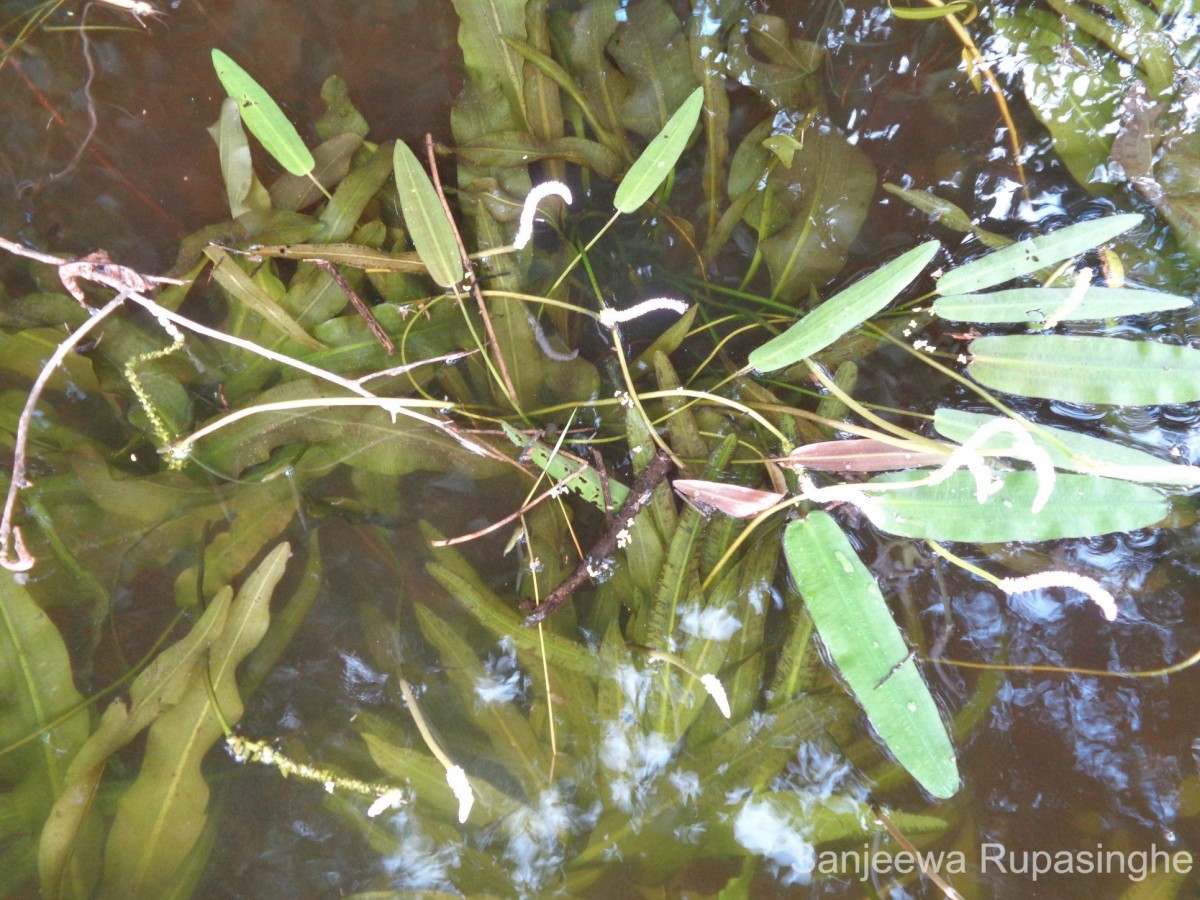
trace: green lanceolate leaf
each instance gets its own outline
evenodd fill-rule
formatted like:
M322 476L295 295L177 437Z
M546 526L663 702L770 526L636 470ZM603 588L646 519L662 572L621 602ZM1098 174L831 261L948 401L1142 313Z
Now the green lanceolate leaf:
M1038 477L1034 471L996 473L1003 486L981 505L976 497L976 482L970 472L961 469L939 484L874 493L864 511L875 526L896 535L922 539L984 543L1012 541L1038 541L1092 536L1152 526L1166 516L1171 505L1161 493L1143 485L1088 475L1058 474L1053 492L1043 508L1035 514L1031 510L1038 491ZM868 484L891 484L925 477L925 472L902 472L877 477Z
M630 214L639 209L668 177L684 150L698 122L704 99L703 89L698 87L691 93L628 171L618 187L614 200L614 206L621 213Z
M1142 222L1141 214L1123 214L1084 222L1066 227L1044 236L1024 240L953 269L938 281L938 293L944 296L979 291L1054 265L1103 244Z
M1048 321L1079 321L1105 319L1185 308L1193 304L1188 298L1156 291L1122 288L1089 288L1076 304L1071 288L1022 288L981 294L958 294L939 297L932 305L932 311L943 319L984 323L1042 323Z
M1143 451L1111 441L1057 427L1039 425L1029 431L1034 442L1047 451L1056 468L1145 483L1184 486L1200 485L1200 467L1172 463ZM934 426L939 434L961 443L966 441L981 427L1002 417L941 408L935 411ZM982 445L981 450L1010 449L1014 443L1013 437L1006 433L998 433Z
M949 798L961 785L954 751L940 713L876 583L833 518L819 510L788 526L783 540L789 570L831 658L886 747L926 790L938 798Z
M393 152L393 166L403 214L415 249L434 281L441 287L450 288L462 281L464 272L453 228L430 179L409 147L401 142L397 142Z
M218 76L227 93L237 104L244 124L276 161L293 175L306 176L315 168L315 161L294 127L268 93L242 68L221 50L212 49L212 61Z
M1200 351L1186 346L1094 336L1025 335L986 337L972 342L968 373L986 387L1010 393L1069 402L1141 406L1200 401Z
M911 250L829 299L786 331L755 350L749 356L749 365L760 372L773 371L793 364L827 347L840 337L867 320L885 307L914 280L941 247L937 241L929 241Z

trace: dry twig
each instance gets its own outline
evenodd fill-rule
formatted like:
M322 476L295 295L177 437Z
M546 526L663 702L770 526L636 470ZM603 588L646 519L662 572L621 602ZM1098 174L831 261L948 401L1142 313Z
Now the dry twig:
M607 532L594 546L574 572L541 602L525 619L525 625L532 625L542 621L558 609L589 580L600 576L611 563L612 556L628 537L628 529L634 518L650 500L656 487L664 481L672 466L672 460L660 450L647 466L636 478L625 502L614 518Z

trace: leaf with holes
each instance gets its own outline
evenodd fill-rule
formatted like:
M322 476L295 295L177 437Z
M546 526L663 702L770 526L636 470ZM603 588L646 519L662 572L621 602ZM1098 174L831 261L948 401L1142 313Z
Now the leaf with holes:
M938 283L938 293L944 296L976 292L1047 268L1103 244L1141 223L1144 218L1139 214L1123 214L1078 223L1039 237L1026 239L955 268L943 276Z

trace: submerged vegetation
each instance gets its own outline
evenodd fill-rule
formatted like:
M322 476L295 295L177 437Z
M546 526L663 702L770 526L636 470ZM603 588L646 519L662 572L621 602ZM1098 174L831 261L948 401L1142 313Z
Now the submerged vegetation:
M0 532L2 837L0 883L53 897L189 895L233 814L228 785L255 776L210 752L218 743L268 776L304 780L377 860L339 892L412 888L497 896L520 892L602 893L618 881L677 893L704 866L729 897L748 896L758 879L860 878L862 873L816 866L817 849L888 839L907 849L953 840L964 815L959 758L1000 686L1002 648L964 702L930 691L928 619L894 617L867 549L880 533L906 540L910 560L948 560L980 589L1088 598L1090 614L1117 621L1127 603L1103 571L1081 571L1062 550L1011 547L1190 524L1200 470L1052 420L1037 400L1115 408L1200 403L1200 353L1174 333L1147 339L1113 323L1134 316L1170 326L1189 298L1130 284L1161 213L1182 248L1196 248L1191 195L1174 181L1195 140L1186 84L1197 38L1160 29L1159 13L1135 3L1095 6L1078 52L1121 51L1111 89L1157 99L1126 111L1118 137L1099 149L1037 89L1044 72L1026 73L1028 98L1076 179L1115 159L1137 194L1107 182L1115 212L1023 237L984 232L959 208L912 185L884 187L939 222L937 237L893 248L866 274L841 279L879 186L875 166L830 117L821 80L824 50L742 0L700 0L685 23L665 0L598 0L548 10L546 0L455 0L466 82L452 109L453 146L374 141L344 82L329 78L312 150L250 70L214 48L215 77L229 94L212 129L231 217L184 240L172 278L146 277L101 255L65 260L4 240L6 250L34 259L28 290L0 304L0 367L34 383L1 395L5 447L15 460ZM344 714L333 741L244 713L304 639L338 523L351 523L364 561L388 575L391 609L343 595L339 617L355 622L354 677L379 682L374 702ZM877 405L858 379L885 351L926 369L953 399L898 410ZM1062 20L1035 11L995 23L1033 64ZM977 69L957 2L917 28L955 27ZM153 598L134 635L117 626L134 592ZM250 136L287 172L265 185ZM1116 37L1114 18L1152 33L1136 50ZM1130 134L1161 118L1166 130L1139 151ZM414 498L433 490L456 497L413 515ZM966 233L970 260L949 239Z

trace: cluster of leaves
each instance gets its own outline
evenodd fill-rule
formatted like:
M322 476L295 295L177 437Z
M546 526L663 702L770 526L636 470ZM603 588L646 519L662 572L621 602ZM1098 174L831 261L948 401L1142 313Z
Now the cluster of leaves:
M1006 40L1005 51L1020 67L1025 97L1054 140L1055 149L1077 181L1092 192L1110 194L1125 186L1134 188L1155 207L1193 257L1200 255L1200 202L1197 198L1196 175L1200 161L1200 133L1194 108L1197 85L1194 69L1200 50L1200 36L1194 26L1197 9L1192 2L1141 3L1136 0L1096 0L1086 3L1049 0L1049 10L1026 10L995 16L994 30Z
M549 15L540 0L456 0L468 83L454 110L458 218L481 262L495 344L477 338L485 321L458 296L468 272L425 171L409 148L375 143L339 79L328 80L311 153L265 91L226 55L213 58L229 97L213 127L233 218L185 241L178 270L193 282L207 269L227 310L220 331L262 351L197 343L167 355L155 325L114 319L88 356L74 359L52 388L118 399L97 436L45 417L33 427L41 471L26 497L35 554L52 563L31 594L4 574L5 682L20 686L0 713L5 758L5 883L23 885L36 865L47 896L182 894L196 881L216 827L200 762L303 621L313 588L300 588L268 628L266 609L289 550L277 542L315 481L345 463L364 514L394 513L403 476L454 471L478 482L517 468L559 481L602 510L629 489L509 424L548 425L585 406L641 472L663 448L718 489L747 463L784 453L789 468L749 526L699 505L678 508L668 485L658 485L578 612L569 605L536 632L523 624L514 602L538 600L572 569L568 506L536 506L520 519L524 581L506 597L435 533L422 587L443 592L469 616L452 624L431 603L407 607L453 701L436 712L476 796L464 841L438 754L417 749L405 719L362 714L355 722L376 767L412 793L412 805L371 828L375 809L335 794L328 803L380 853L399 859L415 844L454 848L457 862L421 885L478 894L540 889L564 873L571 894L603 881L614 858L638 863L643 884L664 884L700 857L733 859L728 891L745 895L762 859L792 878L807 875L803 847L872 837L880 826L844 756L883 790L910 775L933 797L951 797L961 783L949 732L961 738L986 700L986 686L949 731L920 671L871 574L854 552L855 522L815 508L832 500L855 503L874 527L906 538L968 542L1041 541L1150 527L1169 512L1168 496L1149 485L1195 486L1198 472L1101 439L1021 421L1004 431L975 411L937 409L933 426L949 444L887 426L852 400L852 365L830 380L823 369L860 352L860 330L914 284L940 249L928 241L840 293L752 352L744 370L677 373L670 357L689 337L694 310L627 367L620 332L610 329L627 397L602 398L597 365L556 351L595 319L552 287L537 297L538 271L566 270L587 248L501 256L536 163L551 175L624 176L612 202L618 216L650 204L713 258L740 227L751 227L776 300L795 305L840 270L876 187L871 165L824 120L812 77L822 54L743 2L700 1L688 27L660 0L625 7L608 0ZM990 390L1083 403L1148 404L1200 401L1200 351L1164 344L1072 335L1073 322L1176 309L1188 301L1152 292L1077 285L990 290L1046 271L1136 226L1138 216L1115 216L1010 246L942 275L931 314L949 321L1056 328L1056 334L995 335L974 342L968 374ZM176 573L175 601L195 622L132 680L128 699L91 718L77 691L63 640L41 610L56 603L108 618L109 588L155 571ZM63 294L46 291L3 304L0 359L9 371L34 377L63 321L75 328L88 314ZM808 116L768 115L730 152L727 80L742 82L771 103ZM377 667L405 685L408 630L363 611ZM671 206L699 118L704 222L688 224ZM812 412L779 399L816 373L843 408ZM257 178L243 124L288 171L268 188ZM146 728L147 748L136 774L104 775L105 765ZM149 446L187 449L185 472L128 463ZM911 837L944 832L945 818L891 811L891 823ZM854 736L859 714L835 683L835 669L895 761ZM849 485L819 475L816 449L834 472L906 469ZM506 424L510 438L471 436L471 454L461 435L480 415ZM351 306L346 288L375 298L370 312L396 355ZM346 405L348 384L362 400L411 402L431 417L398 417L384 402ZM516 690L497 685L495 652L518 672ZM21 396L3 397L4 433L14 435ZM729 712L708 696L705 676L720 676ZM194 287L163 291L162 306L176 310ZM455 366L428 365L473 346L477 352ZM969 459L967 472L927 466L944 459ZM865 434L873 443L822 440L835 432ZM985 456L1017 461L981 474ZM307 567L319 575L320 547L312 542ZM229 479L214 497L204 472ZM237 685L232 670L258 646ZM783 558L795 584L777 587ZM223 426L193 441L201 422Z

